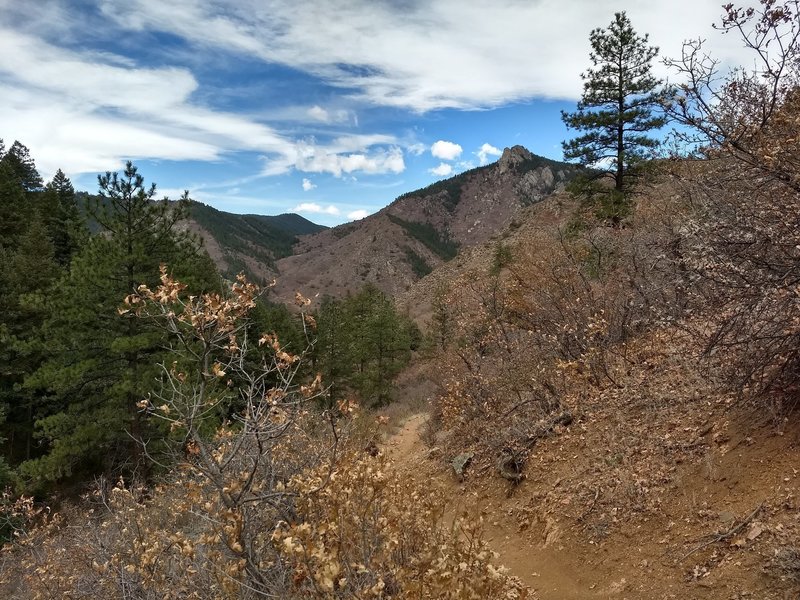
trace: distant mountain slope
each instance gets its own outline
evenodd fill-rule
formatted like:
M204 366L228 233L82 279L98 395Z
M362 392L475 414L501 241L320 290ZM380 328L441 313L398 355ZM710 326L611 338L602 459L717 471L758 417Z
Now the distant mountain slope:
M276 260L291 255L293 246L298 242L298 236L313 234L326 230L324 226L318 225L296 214L283 214L275 216L243 215L228 213L198 202L192 202L189 209L190 215L189 228L203 239L207 250L222 273L230 278L242 271L255 280L263 281L272 278L276 273L275 264Z
M276 261L291 254L300 237L321 232L329 228L314 223L297 214L289 213L274 216L252 215L240 215L219 210L200 202L192 201L189 206L189 220L181 225L198 235L203 241L205 248L222 274L230 279L242 271L254 281L261 283L271 280L277 274ZM84 212L90 200L99 200L104 204L108 203L103 198L83 192L77 192L78 203ZM96 233L100 227L90 217L87 223L91 231Z
M498 162L470 170L422 189L401 195L392 204L365 219L301 238L293 255L277 260L278 284L275 291L280 298L290 299L296 289L308 294L323 293L340 296L371 282L392 295L400 294L439 265L453 258L460 249L482 244L511 225L523 209L562 189L579 171L578 167L537 156L520 146L506 149Z

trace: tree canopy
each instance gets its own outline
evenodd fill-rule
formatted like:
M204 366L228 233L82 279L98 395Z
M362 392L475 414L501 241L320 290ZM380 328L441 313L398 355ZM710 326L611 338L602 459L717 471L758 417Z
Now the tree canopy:
M648 35L638 36L625 12L618 12L607 29L594 29L590 35L592 68L582 74L585 89L574 113L562 112L562 119L568 127L580 131L581 135L562 144L565 158L596 169L614 178L614 190L624 192L635 175L637 166L659 142L646 134L663 126L666 121L664 117L653 112L662 104L663 95L659 88L662 82L652 75L651 64L659 49L648 45Z

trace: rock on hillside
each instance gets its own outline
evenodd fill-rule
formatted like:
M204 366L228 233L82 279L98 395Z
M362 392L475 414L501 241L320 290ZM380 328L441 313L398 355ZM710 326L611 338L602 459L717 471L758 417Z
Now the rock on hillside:
M295 254L277 261L279 274L276 292L280 299L290 299L297 290L307 294L323 293L339 296L370 282L392 295L398 295L439 265L452 259L460 249L482 244L511 225L525 208L560 190L578 171L577 167L534 155L520 145L505 149L497 163L476 168L416 191L403 194L381 211L364 219L302 238L295 248Z

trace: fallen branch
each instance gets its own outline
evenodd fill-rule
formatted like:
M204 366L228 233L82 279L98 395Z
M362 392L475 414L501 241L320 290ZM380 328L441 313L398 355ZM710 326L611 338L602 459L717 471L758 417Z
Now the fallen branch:
M766 501L762 501L756 509L751 512L742 522L723 533L712 534L704 537L710 537L712 538L696 547L680 559L682 561L697 552L711 545L725 540L736 535L743 530L745 526L751 522L762 509Z
M533 447L540 439L550 436L554 431L556 426L569 426L573 421L573 415L569 412L565 412L539 423L534 429L534 431L527 436L526 442L529 449Z

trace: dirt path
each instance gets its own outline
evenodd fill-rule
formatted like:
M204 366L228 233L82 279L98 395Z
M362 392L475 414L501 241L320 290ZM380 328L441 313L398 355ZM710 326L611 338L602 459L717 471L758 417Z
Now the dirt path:
M440 495L448 522L463 511L483 518L485 538L499 555L499 561L544 600L610 599L617 600L724 600L752 598L775 600L798 597L799 584L776 576L768 569L777 549L794 544L800 531L800 514L794 499L800 485L800 429L770 435L770 428L742 429L732 424L723 440L731 445L722 449L712 447L702 462L675 463L674 484L662 490L664 504L660 509L619 521L610 535L594 536L561 511L539 511L540 504L560 484L534 470L557 468L558 462L530 463L531 478L519 489L509 490L498 476L470 476L465 483L458 482L439 455L429 449L419 437L428 415L419 412L402 421L402 426L385 441L387 451L400 475L423 481ZM712 532L724 530L722 518L740 520L767 500L769 505L736 543L725 542L685 556ZM583 441L582 435L570 437L574 444L540 449L563 463L560 472L571 472L584 447L598 447L598 440Z
M529 537L515 527L506 526L505 506L475 492L469 492L453 478L441 473L427 458L429 450L421 440L420 433L427 420L427 413L418 413L407 418L398 432L389 437L385 443L388 455L392 458L397 468L411 477L425 477L442 491L442 500L447 503L445 518L449 521L457 514L465 509L472 513L484 515L485 523L485 537L500 556L499 561L536 592L541 600L570 600L598 596L599 590L576 567L573 560L569 560L568 550L557 543L557 526L553 524L545 526L544 538L540 544L532 543ZM600 596L605 598L614 591L606 587Z

